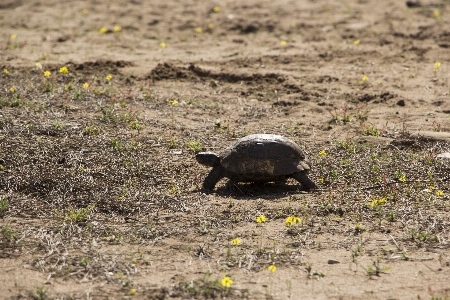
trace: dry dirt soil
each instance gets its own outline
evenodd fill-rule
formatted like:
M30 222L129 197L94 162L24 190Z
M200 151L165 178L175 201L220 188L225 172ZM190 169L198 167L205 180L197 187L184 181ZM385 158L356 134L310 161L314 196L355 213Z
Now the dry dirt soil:
M0 299L356 299L450 299L450 211L449 160L438 155L450 151L450 2L446 0L403 1L385 0L173 1L111 1L0 0ZM239 138L254 133L282 134L298 143L314 164L309 176L320 189L306 193L298 183L290 179L286 184L233 183L223 179L211 193L202 189L202 182L210 169L196 163L195 153L202 150L220 152ZM302 220L291 225L285 222L292 215ZM256 223L257 216L265 216L265 222Z

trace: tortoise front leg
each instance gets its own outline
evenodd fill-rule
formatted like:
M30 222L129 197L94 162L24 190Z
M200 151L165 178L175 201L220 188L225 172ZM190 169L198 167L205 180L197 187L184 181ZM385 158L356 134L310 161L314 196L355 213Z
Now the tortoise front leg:
M213 190L218 181L224 177L225 175L225 169L221 166L215 166L210 172L205 179L203 183L203 189L209 190Z
M308 178L305 172L297 172L292 175L292 179L293 178L299 182L300 182L304 189L307 190L316 189L317 187L315 183Z

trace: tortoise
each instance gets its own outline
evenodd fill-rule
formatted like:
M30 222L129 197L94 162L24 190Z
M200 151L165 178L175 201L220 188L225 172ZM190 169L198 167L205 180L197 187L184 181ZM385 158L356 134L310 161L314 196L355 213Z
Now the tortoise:
M196 155L196 160L201 164L213 168L203 182L203 189L208 190L213 190L218 181L225 177L237 182L282 182L291 177L298 181L304 189L308 190L316 188L316 184L307 177L307 173L311 167L310 161L306 158L304 153L296 143L289 139L279 135L267 134L254 134L242 138L237 141L218 155L212 152L201 152Z

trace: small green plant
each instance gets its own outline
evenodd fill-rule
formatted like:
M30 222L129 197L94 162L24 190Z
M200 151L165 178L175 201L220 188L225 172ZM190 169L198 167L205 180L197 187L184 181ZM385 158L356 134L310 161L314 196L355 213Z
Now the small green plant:
M0 218L3 218L5 216L8 209L8 204L7 200L1 199L0 200Z
M14 241L16 239L17 235L17 233L13 230L8 227L9 226L5 226L1 228L1 232L3 236L3 237L6 241L10 243Z
M334 112L330 112L330 113L332 117L332 123L336 123L337 124L341 122L344 124L351 122L351 116L349 112L349 108L347 104L344 104L343 108L342 109L342 116L340 117L338 112L335 108Z
M46 290L44 285L43 285L36 288L36 292L33 296L33 294L29 295L32 296L32 299L41 300L49 299L47 297L47 290Z
M169 148L172 149L173 149L177 147L177 143L174 137L174 136L171 135L169 140L167 142Z
M386 217L386 220L390 222L395 222L397 220L397 216L395 212L391 211L390 210Z
M70 207L67 211L64 217L64 221L69 221L75 223L79 223L87 221L89 219L90 215L95 207L95 205L88 205L86 208L74 209Z
M203 279L197 280L192 280L183 284L182 289L184 292L195 298L199 297L206 298L216 298L221 295L224 295L229 292L229 289L222 284L218 279L214 280L210 279L211 275L211 272L206 272Z
M78 90L74 93L73 98L75 100L80 100L84 99L84 94L79 90Z
M115 139L113 139L110 141L110 145L115 149L113 150L119 151L123 146L122 142L119 141Z
M98 127L94 126L87 126L83 129L83 133L84 135L93 136L99 135L101 131L100 130Z
M380 136L381 134L379 130L375 127L371 125L366 125L368 124L361 123L361 126L363 130L363 134L367 136Z
M355 113L354 117L359 120L364 121L365 121L369 118L368 117L369 110L367 102L366 105L365 109L360 109L362 108L357 105L356 104Z
M359 256L362 251L362 246L360 245L358 245L355 250L353 250L351 255L352 257L352 262L355 263L356 263L356 257Z
M131 129L139 131L137 132L139 133L143 126L143 125L135 121L131 121L129 124L131 128Z
M365 230L365 229L358 221L355 225L355 229L354 227L355 233L357 233L358 234L364 232Z
M369 277L376 276L380 276L380 274L386 272L384 271L390 270L390 267L381 267L380 264L381 258L377 257L377 259L373 261L373 267L371 266L366 269L366 273Z
M62 122L56 121L53 123L53 125L56 129L60 129L64 128L64 124L60 123Z
M188 142L188 146L191 151L195 153L201 152L203 150L203 146L201 144L199 139L196 139L198 140Z
M432 124L433 128L433 131L438 132L442 131L441 130L441 124L435 120L434 120Z

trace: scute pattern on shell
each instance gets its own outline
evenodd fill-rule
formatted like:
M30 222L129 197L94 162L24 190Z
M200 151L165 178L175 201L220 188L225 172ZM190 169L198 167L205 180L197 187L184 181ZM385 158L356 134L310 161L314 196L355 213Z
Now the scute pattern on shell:
M289 139L281 136L268 134L257 134L250 135L239 140L220 154L221 165L229 172L240 174L252 174L260 176L276 176L293 174L293 173L310 169L310 165L309 161L305 159L305 155L298 145Z

